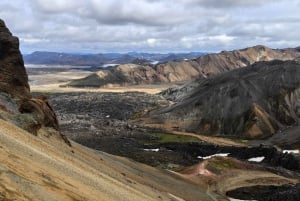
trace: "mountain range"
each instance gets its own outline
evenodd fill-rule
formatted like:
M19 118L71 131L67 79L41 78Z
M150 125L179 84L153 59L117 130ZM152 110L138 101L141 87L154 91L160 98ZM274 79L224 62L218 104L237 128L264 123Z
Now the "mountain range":
M257 46L240 50L202 56L191 60L176 62L169 62L153 65L142 63L140 58L135 64L124 64L96 72L92 80L97 86L138 84L190 81L184 85L169 89L159 94L169 100L157 101L161 105L142 109L134 114L129 122L111 121L109 110L124 117L127 107L136 110L139 99L145 107L143 100L151 95L123 94L123 99L115 101L131 100L129 104L110 106L118 96L97 93L90 96L87 92L81 94L85 106L74 104L79 102L77 94L73 100L70 94L62 94L66 99L59 99L66 109L71 109L69 116L76 116L76 121L71 121L73 132L77 134L76 126L83 122L90 126L89 117L100 127L104 126L117 127L116 134L109 137L120 141L124 151L128 150L130 145L135 145L138 151L131 153L138 157L137 152L146 152L142 159L152 158L158 152L163 160L168 162L167 169L156 168L121 157L85 147L67 138L60 128L59 121L49 98L44 95L31 93L28 78L19 46L19 39L12 35L2 20L0 20L0 200L41 201L64 200L68 201L91 200L128 200L132 201L149 200L164 200L168 201L197 200L205 201L228 200L230 196L251 200L281 200L294 201L299 200L300 163L299 152L300 80L299 48L279 50L275 50L262 46ZM193 163L182 167L173 164L168 157L172 155L176 159L193 161ZM134 141L132 134L122 136L121 126L131 131L138 130L138 141ZM92 143L98 145L96 140L100 137L97 133L97 137L91 139ZM83 79L80 86L91 85ZM273 142L280 142L279 147L273 146ZM298 150L281 150L286 147ZM102 120L96 119L103 114ZM272 146L264 146L270 142ZM223 137L209 137L213 135Z
M167 127L171 126L177 130L210 135L237 136L238 138L251 139L265 139L277 133L286 141L281 141L281 145L285 143L290 145L294 144L297 148L300 144L300 136L294 131L294 136L287 135L288 128L293 127L299 130L300 114L300 64L295 61L283 61L275 60L266 62L259 62L244 68L234 70L209 78L201 78L178 87L171 88L161 93L166 98L174 102L172 105L152 112L150 122L154 124L161 124Z
M135 64L131 63L127 64L123 64L109 68L100 70L84 78L72 81L66 86L77 87L95 87L118 86L138 85L143 84L174 83L183 82L202 77L204 78L220 74L232 70L245 67L260 61L283 60L292 60L298 58L300 55L300 48L273 49L259 45L239 50L229 51L223 51L219 53L209 54L204 55L197 58L181 61L171 61L163 63L159 63L154 65L148 64Z
M37 51L30 54L24 54L23 56L25 64L34 64L39 65L37 64L48 65L60 65L79 66L83 66L100 67L106 64L114 64L137 63L137 64L144 63L153 63L170 61L175 60L173 61L178 61L186 59L191 59L206 54L201 52L179 53L141 53L137 52L121 53L110 53L88 54L75 54L69 53L49 52Z
M205 189L199 189L198 186L176 175L134 162L124 158L89 149L67 139L60 129L56 115L48 99L44 96L33 96L30 91L27 75L19 48L19 40L11 34L1 19L0 22L0 140L0 200L43 201L64 200L68 201L81 200L162 200L178 200L180 196L190 200L200 199L206 201L211 200Z

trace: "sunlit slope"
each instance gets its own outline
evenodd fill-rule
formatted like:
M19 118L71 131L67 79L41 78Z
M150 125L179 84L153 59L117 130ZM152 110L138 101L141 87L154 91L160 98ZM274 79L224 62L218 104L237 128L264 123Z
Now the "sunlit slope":
M67 146L63 141L57 140L54 136L50 137L42 131L36 137L0 119L0 200L75 200L165 200L169 200L173 197L183 197L188 200L210 200L208 196L201 189L201 187L187 182L169 173L160 171L150 167L129 161L126 159L113 156L103 153L96 153L93 151L74 143L72 147Z

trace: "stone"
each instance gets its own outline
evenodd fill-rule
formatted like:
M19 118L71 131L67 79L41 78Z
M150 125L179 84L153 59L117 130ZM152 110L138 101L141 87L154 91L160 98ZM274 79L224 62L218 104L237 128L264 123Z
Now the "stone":
M28 83L28 77L26 73L22 56L19 49L19 41L17 37L13 36L10 32L6 27L4 22L0 18L0 90L7 93L20 98L29 98L31 97L30 93L30 89Z
M47 133L54 134L60 137L69 145L71 145L69 141L64 134L60 132L58 121L55 113L48 100L45 96L33 97L30 92L30 88L28 82L28 78L21 53L19 49L19 41L17 37L13 36L5 25L5 23L0 18L0 118L10 122L23 129L35 135L38 135L40 129L45 128L45 130L55 130Z

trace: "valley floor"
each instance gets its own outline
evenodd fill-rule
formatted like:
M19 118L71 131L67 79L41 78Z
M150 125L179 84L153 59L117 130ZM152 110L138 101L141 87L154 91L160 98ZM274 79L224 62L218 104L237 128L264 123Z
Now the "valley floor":
M273 192L271 186L287 185L291 192L298 192L294 184L299 183L300 175L299 171L300 159L299 155L283 154L281 151L265 146L255 147L262 142L251 143L246 140L234 140L227 138L211 137L169 130L162 128L158 128L154 125L144 125L136 120L144 114L159 107L170 103L154 93L156 93L170 86L165 85L158 85L138 86L121 88L87 89L62 88L58 87L69 79L69 75L58 81L57 76L54 80L31 86L37 96L42 92L48 96L58 116L62 130L69 138L95 150L88 150L98 154L100 161L92 165L97 170L109 175L115 179L112 183L117 183L121 185L128 185L135 190L141 191L145 188L150 200L168 199L173 200L227 200L226 196L227 192L244 187L256 187L262 185L269 188L269 192ZM262 156L266 152L265 159L262 163L248 162L249 158ZM215 157L205 160L201 158L220 153L230 153L229 157ZM75 155L87 149L73 142ZM152 166L142 165L119 156L123 156ZM42 75L30 78L42 80ZM97 151L103 151L118 156L114 156ZM239 193L231 193L239 198ZM273 198L279 192L274 192ZM296 200L291 197L291 201ZM289 193L296 196L297 194Z

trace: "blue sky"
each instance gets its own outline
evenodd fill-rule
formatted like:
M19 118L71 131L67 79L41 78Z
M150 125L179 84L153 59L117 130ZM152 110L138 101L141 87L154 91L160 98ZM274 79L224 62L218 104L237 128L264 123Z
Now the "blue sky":
M300 0L176 0L50 0L0 0L0 17L4 20L12 33L20 38L22 53L29 53L35 51L48 51L85 53L118 52L138 51L143 52L178 52L201 51L217 52L223 50L239 49L260 44L274 48L293 47L300 46Z

